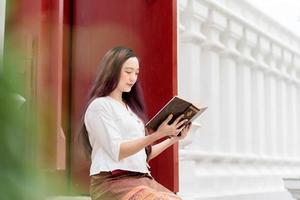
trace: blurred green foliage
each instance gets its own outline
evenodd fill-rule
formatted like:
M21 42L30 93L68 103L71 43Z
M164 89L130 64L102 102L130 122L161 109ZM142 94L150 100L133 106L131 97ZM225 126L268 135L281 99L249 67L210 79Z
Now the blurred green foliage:
M29 105L25 99L25 95L30 96L26 94L25 81L25 76L19 70L22 65L22 52L15 46L13 35L6 26L5 33L5 46L3 58L0 57L0 200L38 200L45 199L44 179L38 168L37 155L37 133L35 130L35 111L32 105ZM6 21L14 14L17 2L17 0L6 1Z
M48 196L66 195L75 191L69 192L70 183L64 170L59 171L53 165L48 166L47 160L53 160L51 155L47 155L49 148L51 153L56 146L49 142L49 136L54 137L55 131L49 131L46 133L40 130L46 130L52 122L53 109L49 103L43 101L43 108L39 107L39 112L43 111L48 114L46 116L36 113L36 104L38 97L41 102L41 96L37 97L37 76L36 72L39 67L36 61L37 54L46 53L41 49L34 51L37 46L31 47L30 39L23 36L36 36L28 34L29 31L25 25L25 33L19 34L18 23L24 28L24 24L28 25L31 21L27 23L26 19L19 19L19 15L15 14L19 0L8 0L6 7L6 21L9 22L5 30L5 43L4 56L3 61L0 56L0 200L44 200ZM17 18L10 20L8 16L17 16ZM42 115L45 119L39 119ZM51 116L48 120L47 116ZM32 19L33 22L37 22Z
M0 65L0 134L0 159L0 200L19 200L24 199L28 200L43 199L43 195L44 193L42 177L38 169L36 153L37 152L35 140L32 140L36 134L33 124L33 116L34 112L29 112L28 107L21 94L24 94L23 82L17 75L16 70L16 66L8 68L4 65ZM13 63L13 60L6 60L5 63ZM10 54L14 52L5 52Z

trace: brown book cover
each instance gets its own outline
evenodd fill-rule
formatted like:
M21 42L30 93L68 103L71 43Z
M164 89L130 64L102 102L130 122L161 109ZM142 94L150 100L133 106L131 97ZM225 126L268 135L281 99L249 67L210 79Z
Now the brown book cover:
M150 130L156 131L160 124L167 118L169 114L173 114L173 118L170 122L170 124L178 117L182 114L184 114L185 115L183 119L188 119L189 121L185 123L187 123L191 122L200 115L208 108L206 107L199 108L194 105L191 103L177 96L175 96L167 103L166 103L164 107L151 119L145 125L147 129L152 129Z

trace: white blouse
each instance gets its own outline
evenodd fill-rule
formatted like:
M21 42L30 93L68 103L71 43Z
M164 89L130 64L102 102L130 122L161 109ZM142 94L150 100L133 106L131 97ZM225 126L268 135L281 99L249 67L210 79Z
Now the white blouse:
M146 154L144 149L135 154L118 161L120 148L120 144L125 141L145 136L145 129L144 124L140 118L128 107L127 108L119 102L111 97L107 96L97 98L91 102L86 111L84 118L85 125L89 136L89 140L92 147L90 175L94 175L104 171L112 171L118 169L146 173L150 173L147 167Z

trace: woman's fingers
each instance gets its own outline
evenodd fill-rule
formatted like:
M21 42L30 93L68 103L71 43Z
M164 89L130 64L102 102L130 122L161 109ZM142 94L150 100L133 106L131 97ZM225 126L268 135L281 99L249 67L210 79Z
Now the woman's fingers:
M188 129L189 131L192 126L192 123L189 123L188 125Z
M184 129L180 132L181 134L180 133L180 138L185 138L187 135L191 127L191 122L188 123L188 124L184 126Z
M173 118L173 114L169 114L167 118L163 121L163 124L168 124L171 120Z
M186 126L187 131L189 131L191 127L191 122L189 122Z
M188 121L188 119L184 119L186 120L181 120L177 125L176 123L176 128L179 128L180 127Z
M163 122L161 126L159 127L160 131L163 135L170 136L178 136L181 138L180 134L181 135L186 135L186 132L188 132L191 123L186 123L189 121L186 119L182 120L182 119L184 116L185 115L181 115L175 119L173 123L169 125L170 122L174 116L173 114L170 114Z
M177 125L180 120L184 117L184 114L183 114L178 117L176 119L173 123L173 125Z
M179 133L185 129L187 127L185 126L182 127L178 129L177 128L178 133Z

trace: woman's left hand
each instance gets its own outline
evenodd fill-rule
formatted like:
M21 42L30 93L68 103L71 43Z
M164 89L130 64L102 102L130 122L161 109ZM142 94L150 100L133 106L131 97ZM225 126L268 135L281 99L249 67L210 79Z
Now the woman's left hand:
M180 136L176 136L171 138L175 140L177 141L181 140L185 138L187 136L192 124L191 123L191 122L187 124L180 133Z

